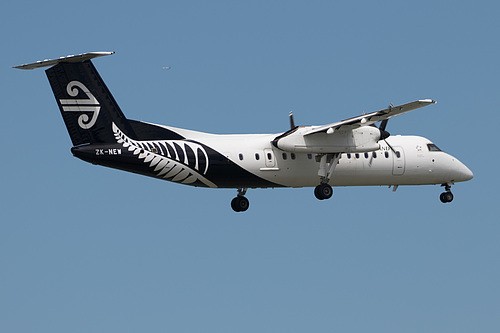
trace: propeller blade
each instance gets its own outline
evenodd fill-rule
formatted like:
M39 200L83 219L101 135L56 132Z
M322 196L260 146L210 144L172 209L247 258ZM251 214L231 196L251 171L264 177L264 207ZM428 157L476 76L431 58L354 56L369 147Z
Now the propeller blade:
M388 122L388 119L384 119L381 123L379 127L380 133L380 140L384 140L388 138L390 135L390 133L389 132L385 130Z
M389 119L384 119L383 121L382 119L380 126L379 125L380 135L380 140L384 140L384 141L394 154L398 155L398 154L394 148L388 143L386 139L390 136L390 134L386 129L388 122ZM393 105L391 103L389 107L392 108Z
M395 155L396 154L397 154L396 150L384 139L385 142Z
M383 119L379 127L379 128L381 131L385 131L388 121L388 119L384 119L384 121Z

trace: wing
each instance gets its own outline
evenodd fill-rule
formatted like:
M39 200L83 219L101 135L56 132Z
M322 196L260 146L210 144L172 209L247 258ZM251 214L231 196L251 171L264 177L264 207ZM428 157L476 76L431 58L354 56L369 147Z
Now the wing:
M436 102L430 99L425 99L397 106L392 106L386 109L362 115L342 121L321 126L301 126L293 128L275 138L271 143L276 147L285 151L307 153L315 153L319 154L353 152L367 152L376 150L380 148L379 142L383 133L388 134L385 130L370 125L422 107Z
M331 124L313 127L307 132L302 135L306 136L318 133L326 133L330 134L339 129L354 129L362 126L366 126L408 112L431 104L435 104L436 101L429 99L424 99L397 106L390 107L386 109L362 115Z

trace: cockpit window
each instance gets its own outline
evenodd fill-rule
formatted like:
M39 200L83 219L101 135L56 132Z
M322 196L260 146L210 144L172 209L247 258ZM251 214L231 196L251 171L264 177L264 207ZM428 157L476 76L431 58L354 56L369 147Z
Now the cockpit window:
M437 151L441 151L441 149L440 149L434 144L427 144L427 146L430 152Z

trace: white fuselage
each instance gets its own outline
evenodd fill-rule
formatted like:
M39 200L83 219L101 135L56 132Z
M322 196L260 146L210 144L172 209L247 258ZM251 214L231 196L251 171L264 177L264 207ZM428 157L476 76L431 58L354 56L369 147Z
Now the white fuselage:
M402 185L444 184L470 180L473 176L471 171L457 159L442 151L430 151L427 145L432 145L431 141L425 138L417 136L398 136L389 137L387 141L399 154L399 158L384 141L380 141L380 149L364 153L343 153L329 183L333 186L357 186ZM242 168L255 175L276 184L287 187L313 187L319 184L318 168L319 162L314 154L287 152L274 147L271 143L278 134L259 134L225 135L211 134L164 126L169 129L211 147Z

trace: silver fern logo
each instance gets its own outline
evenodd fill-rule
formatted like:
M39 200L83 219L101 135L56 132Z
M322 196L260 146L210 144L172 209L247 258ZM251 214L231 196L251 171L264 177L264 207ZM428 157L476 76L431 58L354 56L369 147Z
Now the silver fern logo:
M72 97L77 97L80 91L81 91L86 95L87 99L60 99L59 101L62 106L63 111L68 112L92 112L92 117L90 120L88 114L81 114L78 118L78 122L79 126L83 129L89 129L95 124L99 114L101 108L99 103L89 90L85 85L78 81L72 81L68 83L66 88L68 95Z
M209 157L204 147L197 143L188 141L180 140L144 141L133 140L126 135L113 123L112 128L115 138L119 144L135 155L150 167L156 173L156 177L162 178L167 180L184 184L193 184L197 182L201 182L208 187L218 187L214 183L207 179L205 176L209 168Z

